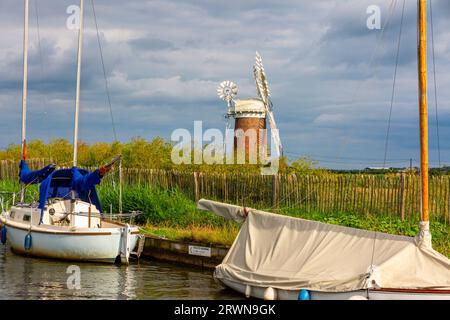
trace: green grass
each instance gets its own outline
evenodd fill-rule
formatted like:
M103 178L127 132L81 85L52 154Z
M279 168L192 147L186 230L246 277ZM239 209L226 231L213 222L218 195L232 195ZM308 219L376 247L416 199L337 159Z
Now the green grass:
M143 225L146 224L160 225L166 227L186 227L191 226L214 227L223 226L229 223L223 219L212 213L200 211L196 207L195 202L189 199L182 193L177 190L164 190L156 188L139 186L127 186L123 191L123 212L140 211L144 213L137 217L137 222ZM118 189L99 186L98 191L101 200L105 211L109 211L110 204L112 204L113 211L117 213L119 206L119 193Z
M233 242L239 231L239 224L230 224L226 226L214 227L205 227L192 225L188 227L170 227L147 225L143 228L145 234L176 240L180 240L184 241L223 245L230 246Z
M17 181L5 180L0 180L0 192L5 192L8 194L0 194L3 197L5 206L7 205L11 205L13 201L12 193L16 193L16 202L19 198L20 185ZM27 187L26 198L25 200L28 202L39 199L39 190L37 185L32 185Z
M143 211L142 215L138 216L136 222L143 226L144 232L173 239L228 245L232 243L239 230L239 225L219 217L212 213L198 210L194 202L177 190L163 190L155 188L139 186L127 186L123 192L123 212L129 212L134 210ZM343 212L337 212L328 214L313 212L308 213L295 209L284 209L276 212L291 216L333 224L400 235L414 236L419 232L418 221L412 220L401 221L399 217L368 214L351 214ZM434 248L450 258L450 226L439 219L431 219L431 228ZM99 185L98 192L105 211L109 211L110 204L112 204L114 213L118 211L118 188ZM0 181L0 191L15 191L19 190L18 182ZM27 197L38 199L38 190L35 185L27 190ZM9 198L9 203L13 202Z

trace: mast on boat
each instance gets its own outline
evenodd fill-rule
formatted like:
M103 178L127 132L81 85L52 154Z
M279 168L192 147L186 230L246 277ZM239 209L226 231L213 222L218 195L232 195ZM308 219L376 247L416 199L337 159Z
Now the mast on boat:
M77 165L77 158L78 136L79 109L80 91L81 64L82 54L83 32L83 20L84 4L84 0L80 0L80 10L79 27L78 44L77 63L76 86L76 92L75 111L74 126L73 149L73 166L76 167Z
M80 9L79 26L78 43L77 62L76 85L75 115L74 118L74 126L73 149L73 167L77 166L78 133L79 111L80 89L81 65L82 54L83 32L83 26L84 4L84 0L80 0ZM72 201L71 202L70 212L73 213L75 208L75 204L76 192L72 189L71 194Z
M27 94L28 56L29 20L29 0L24 0L24 26L23 49L23 81L22 104L22 125L21 148L21 159L26 161L26 124L27 102ZM20 201L22 203L24 202L25 190L23 184L21 182Z
M427 224L429 220L429 212L428 201L429 197L428 188L428 122L427 99L427 49L426 38L427 34L426 27L426 0L418 0L418 73L419 95L419 110L420 132L420 157L421 187L421 222Z

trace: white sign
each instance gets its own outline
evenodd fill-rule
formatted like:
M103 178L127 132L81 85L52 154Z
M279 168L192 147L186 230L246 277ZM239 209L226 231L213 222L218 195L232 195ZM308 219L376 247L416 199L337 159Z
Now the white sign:
M211 257L211 248L209 247L195 246L189 245L189 254L192 255L202 256L207 257Z

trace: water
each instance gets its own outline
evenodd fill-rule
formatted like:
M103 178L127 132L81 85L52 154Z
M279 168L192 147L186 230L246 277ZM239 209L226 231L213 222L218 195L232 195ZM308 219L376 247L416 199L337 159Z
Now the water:
M229 289L224 288L214 281L211 270L203 271L197 268L183 267L173 264L150 261L133 262L128 266L101 264L64 262L53 260L31 258L13 254L7 246L0 245L0 299L155 299L241 299L242 296ZM70 265L78 265L80 269L80 289L69 289L67 285L68 278L72 275L65 272Z

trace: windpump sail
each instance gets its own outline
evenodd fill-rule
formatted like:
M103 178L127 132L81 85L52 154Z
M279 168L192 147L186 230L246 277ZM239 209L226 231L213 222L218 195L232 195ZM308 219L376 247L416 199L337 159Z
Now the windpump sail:
M98 169L92 172L74 167L70 169L61 169L53 172L44 180L42 182L40 186L40 194L39 207L41 210L41 217L47 201L47 200L53 198L72 199L72 191L74 191L76 198L86 202L91 203L101 212L102 212L100 201L95 187L101 182L102 177Z
M433 249L428 229L424 229L414 238L352 228L328 224L280 215L201 199L198 204L199 209L211 211L223 217L243 223L236 239L222 263L216 267L214 275L217 278L252 286L289 290L298 290L305 289L324 292L343 292L367 289L392 288L407 289L429 289L450 290L450 260Z
M53 164L51 164L39 170L33 171L31 171L28 165L25 160L21 160L19 167L20 168L19 172L19 176L20 182L24 183L25 184L35 184L40 183L44 180L55 170L56 166Z

